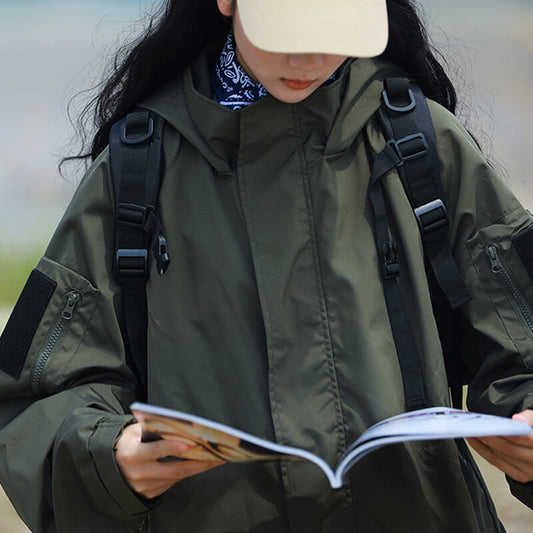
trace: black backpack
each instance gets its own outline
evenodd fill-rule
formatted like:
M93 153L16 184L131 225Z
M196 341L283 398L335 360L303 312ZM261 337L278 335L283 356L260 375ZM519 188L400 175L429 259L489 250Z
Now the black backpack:
M418 223L424 248L427 276L444 353L449 386L454 406L462 408L462 388L465 378L455 326L456 316L455 310L471 298L452 257L448 244L448 215L442 198L439 162L434 131L426 99L418 86L406 78L386 79L377 116L387 142L385 149L375 157L370 183L370 199L374 213L376 245L382 264L382 275L388 312L403 378L407 410L424 407L426 403L419 356L412 336L398 282L400 271L397 243L390 240L386 208L380 178L393 169L397 168ZM147 309L145 285L149 274L149 252L155 259L158 272L163 275L170 261L162 226L157 211L158 199L162 176L162 134L165 123L163 118L151 111L137 109L114 125L110 133L110 159L115 195L115 233L113 275L122 288L128 346L142 389L146 386L147 362L146 345Z

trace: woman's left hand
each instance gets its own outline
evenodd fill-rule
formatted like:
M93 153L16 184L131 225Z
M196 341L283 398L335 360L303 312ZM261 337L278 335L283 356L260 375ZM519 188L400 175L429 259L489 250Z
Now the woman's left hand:
M492 437L470 438L466 439L475 451L490 463L500 469L511 478L521 483L525 483L533 481L533 434L528 436L510 437ZM527 410L520 413L513 415L513 419L528 423L531 426L533 426L533 410Z

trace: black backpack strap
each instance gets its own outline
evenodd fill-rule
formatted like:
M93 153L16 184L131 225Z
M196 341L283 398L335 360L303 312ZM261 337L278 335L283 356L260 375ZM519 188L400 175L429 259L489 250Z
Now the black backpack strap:
M160 274L165 272L170 262L162 226L156 210L162 174L162 134L164 126L164 119L155 113L139 108L112 126L109 142L110 161L115 197L115 227L113 275L122 288L123 306L129 351L134 361L141 387L145 388L147 375L147 304L145 287L149 273L148 251L151 251L157 263L157 269Z
M397 152L401 160L398 170L417 219L426 256L436 281L452 308L456 309L472 298L453 259L448 242L449 221L447 211L443 199L440 175L440 164L437 151L436 140L430 114L424 94L418 86L410 83L407 78L393 78L385 80L385 89L382 94L383 102L379 114L385 136Z
M401 160L394 148L389 143L384 150L375 157L373 166L369 189L369 195L374 215L375 235L378 258L381 262L384 293L394 341L402 375L406 405L407 410L417 409L426 406L424 383L417 348L407 318L407 314L399 286L398 279L400 272L400 266L398 258L398 245L391 240L385 201L381 181L382 177L401 164Z
M451 393L452 404L455 408L462 409L463 405L463 385L469 381L466 371L466 367L463 362L461 341L462 335L462 326L459 313L453 310L438 284L437 284L431 271L427 272L433 308L443 352L449 388Z
M386 154L395 151L396 165L419 226L428 267L427 271L433 306L443 349L448 379L454 406L462 408L463 365L461 360L456 309L472 298L454 262L448 243L449 222L446 207L443 200L440 176L440 162L438 157L435 134L426 100L420 88L405 78L386 79L382 96L383 104L377 113L387 142ZM389 312L393 329L404 329L405 319ZM389 155L387 159L392 160L395 156ZM421 389L421 384L415 390ZM399 350L400 361L402 356Z

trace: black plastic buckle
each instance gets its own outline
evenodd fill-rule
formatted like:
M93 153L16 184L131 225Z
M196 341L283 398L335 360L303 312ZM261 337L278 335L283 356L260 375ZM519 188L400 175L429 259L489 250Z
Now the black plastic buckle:
M147 130L139 133L135 133L134 136L128 136L127 125L125 120L121 128L121 142L128 144L140 144L148 140L152 137L154 130L154 122L152 118L149 118L147 124Z
M123 203L119 203L117 207L117 224L130 227L144 227L147 215L147 209L146 207L133 204Z
M116 253L115 260L116 272L119 277L141 277L146 278L148 275L148 254L146 249L119 249Z
M417 219L422 235L426 235L441 228L448 226L448 217L447 210L441 199L437 199L428 203L418 207L413 211Z
M429 147L426 139L424 133L419 133L406 136L398 140L391 140L386 143L392 145L402 161L403 162L415 159L424 155L428 152Z
M384 259L384 272L385 278L389 279L395 277L397 277L400 273L400 265L398 259L398 246L396 242L386 242L383 246L382 250Z
M157 267L159 274L163 275L167 270L169 266L170 262L170 258L167 247L167 242L163 234L159 233L155 242L153 251L156 259Z
M397 113L405 113L410 111L415 108L416 102L414 92L410 89L408 89L408 95L411 101L407 105L403 106L393 105L390 100L386 89L382 91L382 96L386 107L391 111Z

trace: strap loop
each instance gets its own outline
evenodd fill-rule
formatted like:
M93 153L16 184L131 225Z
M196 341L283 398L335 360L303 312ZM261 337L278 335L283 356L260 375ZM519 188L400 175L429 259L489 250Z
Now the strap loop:
M382 94L385 105L390 111L397 113L406 113L410 111L415 108L416 102L414 94L412 90L408 89L407 95L408 95L410 101L405 105L397 105L400 103L392 103L387 90L384 90Z
M122 143L133 145L143 143L151 139L154 132L154 122L147 112L139 112L128 115L121 128L120 136Z

